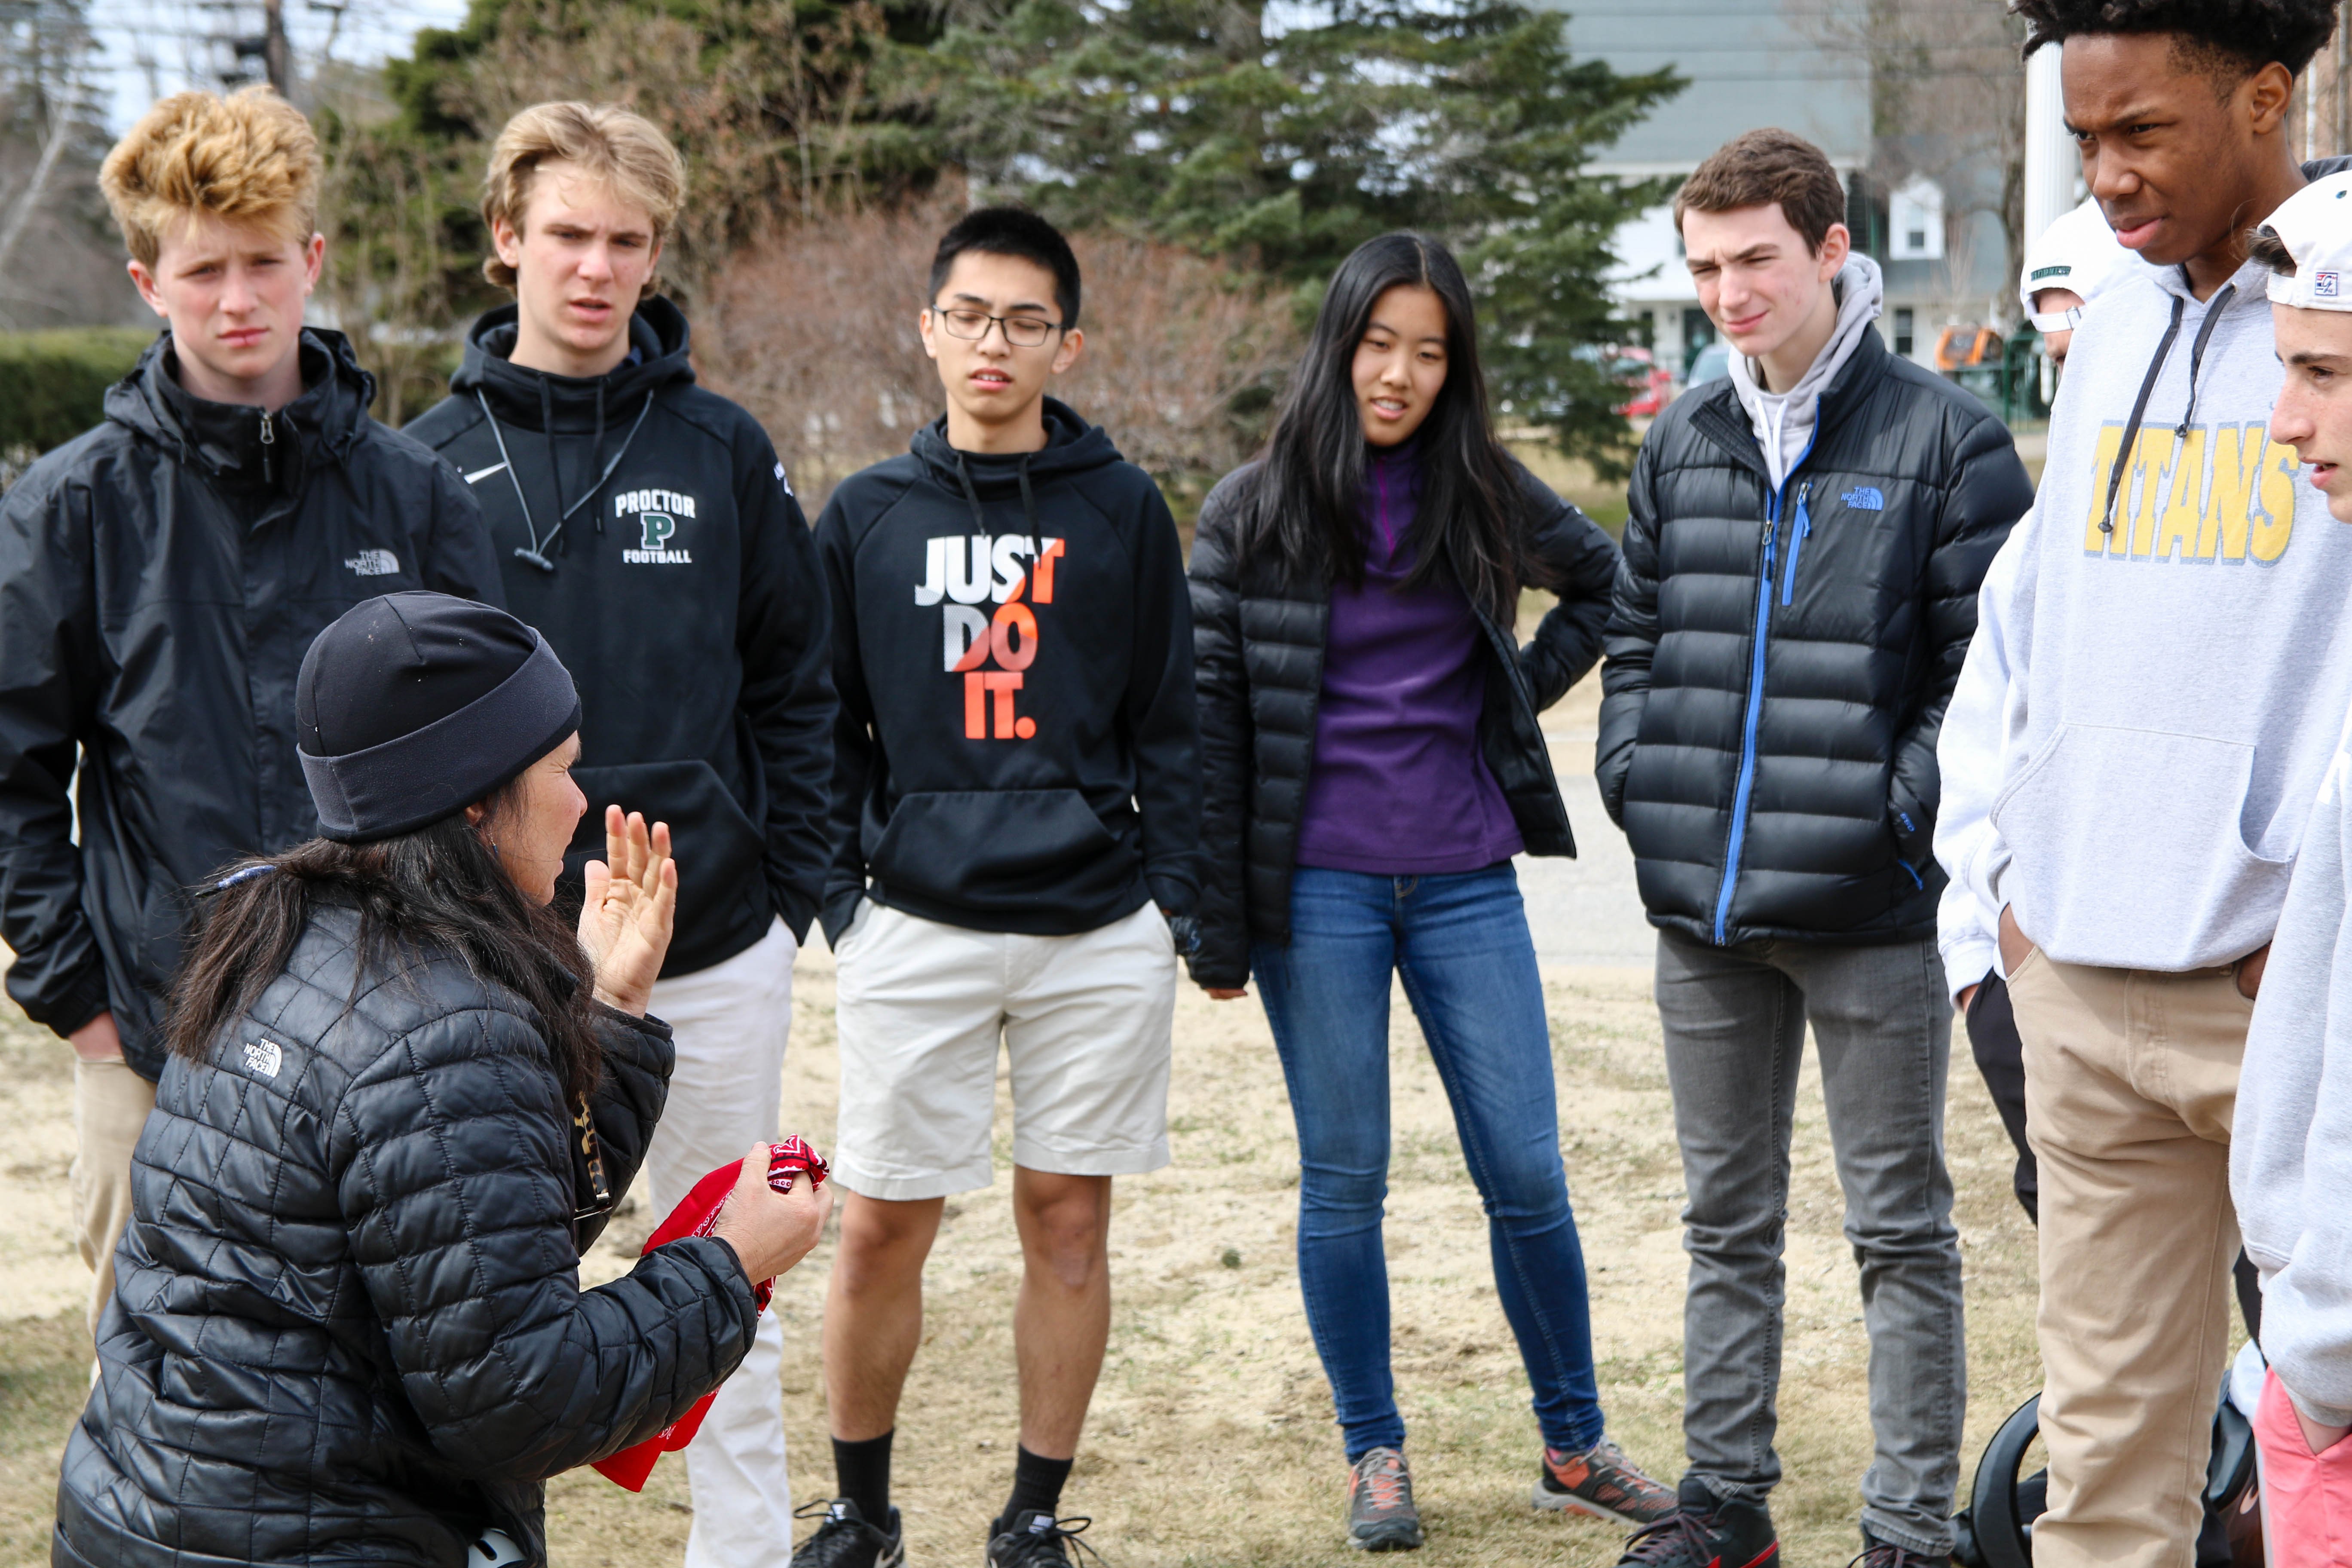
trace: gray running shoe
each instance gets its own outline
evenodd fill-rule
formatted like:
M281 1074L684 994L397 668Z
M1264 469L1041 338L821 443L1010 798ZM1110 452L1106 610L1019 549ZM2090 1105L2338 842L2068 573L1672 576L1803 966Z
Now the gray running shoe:
M1348 1531L1349 1546L1369 1551L1412 1550L1423 1545L1423 1530L1414 1503L1407 1461L1399 1450L1386 1447L1370 1449L1355 1462L1349 1479Z
M1572 1511L1637 1528L1653 1523L1676 1510L1676 1493L1638 1469L1614 1442L1603 1436L1590 1450L1578 1454L1547 1448L1532 1501L1538 1510Z

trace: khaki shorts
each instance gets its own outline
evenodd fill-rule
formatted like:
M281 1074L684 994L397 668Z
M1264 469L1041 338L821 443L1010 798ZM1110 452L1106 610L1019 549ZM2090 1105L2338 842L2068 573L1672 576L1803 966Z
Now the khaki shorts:
M836 950L841 1101L833 1173L848 1191L893 1202L932 1198L989 1186L999 1039L1009 1060L1013 1116L1013 1161L1045 1173L1111 1175L1144 1173L1169 1163L1166 1116L1177 962L1169 925L1153 904L1097 930L1068 936L1033 936L968 930L923 919L866 900Z

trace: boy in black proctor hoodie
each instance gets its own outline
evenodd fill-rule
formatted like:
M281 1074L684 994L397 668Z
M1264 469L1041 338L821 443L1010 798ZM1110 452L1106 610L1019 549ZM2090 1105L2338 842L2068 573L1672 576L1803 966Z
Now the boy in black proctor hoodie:
M838 958L842 1099L835 1171L847 1194L825 1315L824 1363L840 1494L795 1568L865 1568L905 1560L887 1472L898 1398L920 1334L921 1270L949 1194L987 1186L999 1037L1009 1054L1014 1106L1014 1201L1025 1266L1015 1337L1023 1391L1013 1493L986 1538L992 1568L1066 1563L1068 1531L1055 1519L1108 1336L1110 1178L1162 1167L1177 937L1191 927L1200 811L1190 611L1177 533L1156 486L1046 387L1080 355L1078 267L1063 236L1034 214L995 207L969 213L940 242L920 329L947 393L947 415L915 436L910 453L856 474L835 491L816 529L833 600L834 675L841 694L833 803L835 852L823 915Z
M701 1175L776 1134L793 962L823 885L833 708L824 586L810 531L768 437L746 410L694 384L686 318L654 289L661 244L684 199L685 165L658 130L638 115L610 106L548 102L517 113L494 143L482 208L497 250L484 270L518 298L476 322L450 397L409 426L453 465L480 502L497 546L510 609L544 634L576 679L583 705L582 757L573 772L598 825L612 802L671 825L680 878L676 932L651 1007L673 1027L677 1063L646 1163L656 1215L668 1211ZM782 1328L770 1313L685 1455L696 1507L687 1568L782 1568L792 1535L779 1379ZM581 863L604 850L601 825L572 846L564 885L577 897Z

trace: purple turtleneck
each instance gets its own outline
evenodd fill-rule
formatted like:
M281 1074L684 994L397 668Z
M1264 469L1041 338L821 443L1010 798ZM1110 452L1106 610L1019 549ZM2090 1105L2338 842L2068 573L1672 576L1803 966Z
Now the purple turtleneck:
M1412 535L1421 477L1412 443L1370 454L1360 522L1367 549L1362 587L1332 584L1316 744L1296 858L1299 865L1391 876L1473 871L1508 858L1524 847L1513 816L1478 748L1477 730L1485 699L1487 651L1475 611L1459 587L1442 576L1405 588L1415 559Z

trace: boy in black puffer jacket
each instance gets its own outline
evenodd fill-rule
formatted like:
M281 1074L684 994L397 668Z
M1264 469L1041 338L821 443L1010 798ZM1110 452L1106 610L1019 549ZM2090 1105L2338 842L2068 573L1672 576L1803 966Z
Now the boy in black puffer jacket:
M1760 1560L1775 1541L1765 1501L1780 1471L1770 1445L1778 1369L1780 1250L1795 1089L1807 1023L1817 1038L1829 1121L1864 1281L1877 1457L1862 1482L1865 1568L1948 1557L1965 1394L1960 1265L1940 1123L1951 1018L1936 939L1936 738L1975 626L1975 595L1993 555L2032 496L2007 430L1970 395L1887 352L1874 326L1883 293L1875 263L1849 252L1843 184L1821 151L1785 132L1742 136L1700 165L1677 196L1677 218L1701 299L1735 349L1731 378L1681 397L1649 432L1636 462L1607 650L1597 764L1604 805L1626 832L1659 947L1656 985L1687 1184L1686 1447L1681 1517L1633 1546L1627 1560L1666 1568Z

